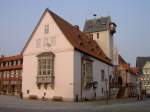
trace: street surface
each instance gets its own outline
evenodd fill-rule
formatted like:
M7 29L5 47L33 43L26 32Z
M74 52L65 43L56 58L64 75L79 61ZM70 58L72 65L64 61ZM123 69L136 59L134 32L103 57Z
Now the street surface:
M100 101L82 102L60 102L48 101L30 100L23 100L18 97L14 96L8 96L0 95L0 112L150 112L150 99L144 99L144 101L138 101L135 99L131 99L111 100L108 105L106 105L106 101Z

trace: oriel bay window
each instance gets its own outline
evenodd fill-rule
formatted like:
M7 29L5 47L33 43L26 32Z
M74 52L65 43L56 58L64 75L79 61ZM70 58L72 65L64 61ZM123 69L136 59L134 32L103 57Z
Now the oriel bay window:
M54 60L55 56L54 53L50 52L46 52L42 53L37 56L38 60L38 65L37 80L37 85L39 89L43 83L44 86L46 90L47 88L47 86L50 85L52 89L53 87L54 89Z
M92 88L93 82L93 68L92 63L94 62L89 58L91 57L85 56L82 58L82 85L84 86L82 86L84 89L88 89Z

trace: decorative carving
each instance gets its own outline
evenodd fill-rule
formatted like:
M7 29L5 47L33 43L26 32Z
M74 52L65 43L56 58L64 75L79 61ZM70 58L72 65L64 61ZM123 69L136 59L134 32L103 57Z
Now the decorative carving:
M56 43L56 37L54 36L50 36L52 37L44 37L43 44L44 49L45 47L49 47L47 48L54 46Z

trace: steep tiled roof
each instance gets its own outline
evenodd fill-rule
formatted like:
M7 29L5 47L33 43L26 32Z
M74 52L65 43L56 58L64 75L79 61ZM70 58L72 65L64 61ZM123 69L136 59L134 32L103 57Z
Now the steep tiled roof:
M125 70L129 70L130 67L129 64L120 64Z
M21 55L16 55L12 56L8 56L6 57L4 56L0 57L0 62L8 61L12 61L16 60L23 59L23 56Z
M23 52L31 39L33 34L37 28L40 22L44 16L44 14L48 11L51 16L59 27L60 29L66 37L71 44L72 44L74 48L80 51L88 54L102 61L103 62L104 62L111 65L111 60L109 59L108 58L104 53L97 43L89 37L74 26L69 23L54 13L48 9L46 9L39 22L32 34L24 48L22 52Z
M83 31L86 32L90 32L88 33L92 32L95 32L104 31L108 30L109 26L111 19L110 21L110 16L106 17L103 17L89 20L86 21L84 27Z
M136 60L136 67L138 67L140 71L140 73L142 73L142 69L144 65L145 65L147 61L150 61L150 57L137 57Z
M12 56L6 56L8 57L2 56L0 58L0 64L4 62L15 61L19 60L23 60L23 56L21 55L16 55ZM20 65L16 65L6 66L0 66L0 71L13 70L23 69L22 68L22 62Z
M132 74L138 75L139 71L140 70L136 67L131 67L130 70Z
M130 66L123 58L119 53L118 58L118 65L116 66L116 70L130 70Z
M75 48L92 56L99 59L104 62L109 63L107 64L111 64L109 59L108 58L104 53L97 43L96 42L96 41L92 39L78 29L77 28L66 21L51 11L49 11L49 12L54 20L55 20L56 23L60 28L64 34L70 42Z
M127 63L119 53L118 58L119 65L120 64L127 64Z

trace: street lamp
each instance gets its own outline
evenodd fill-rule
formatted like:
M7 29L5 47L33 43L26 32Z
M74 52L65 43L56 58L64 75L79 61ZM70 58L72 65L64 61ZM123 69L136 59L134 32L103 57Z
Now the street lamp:
M98 82L96 81L94 81L93 84L94 98L95 100L96 98L96 90L98 86Z
M110 80L106 79L105 79L106 91L106 104L108 104L108 99L109 101L108 94L108 81Z
M143 77L139 77L138 79L139 85L139 99L141 102L142 98L142 85Z

